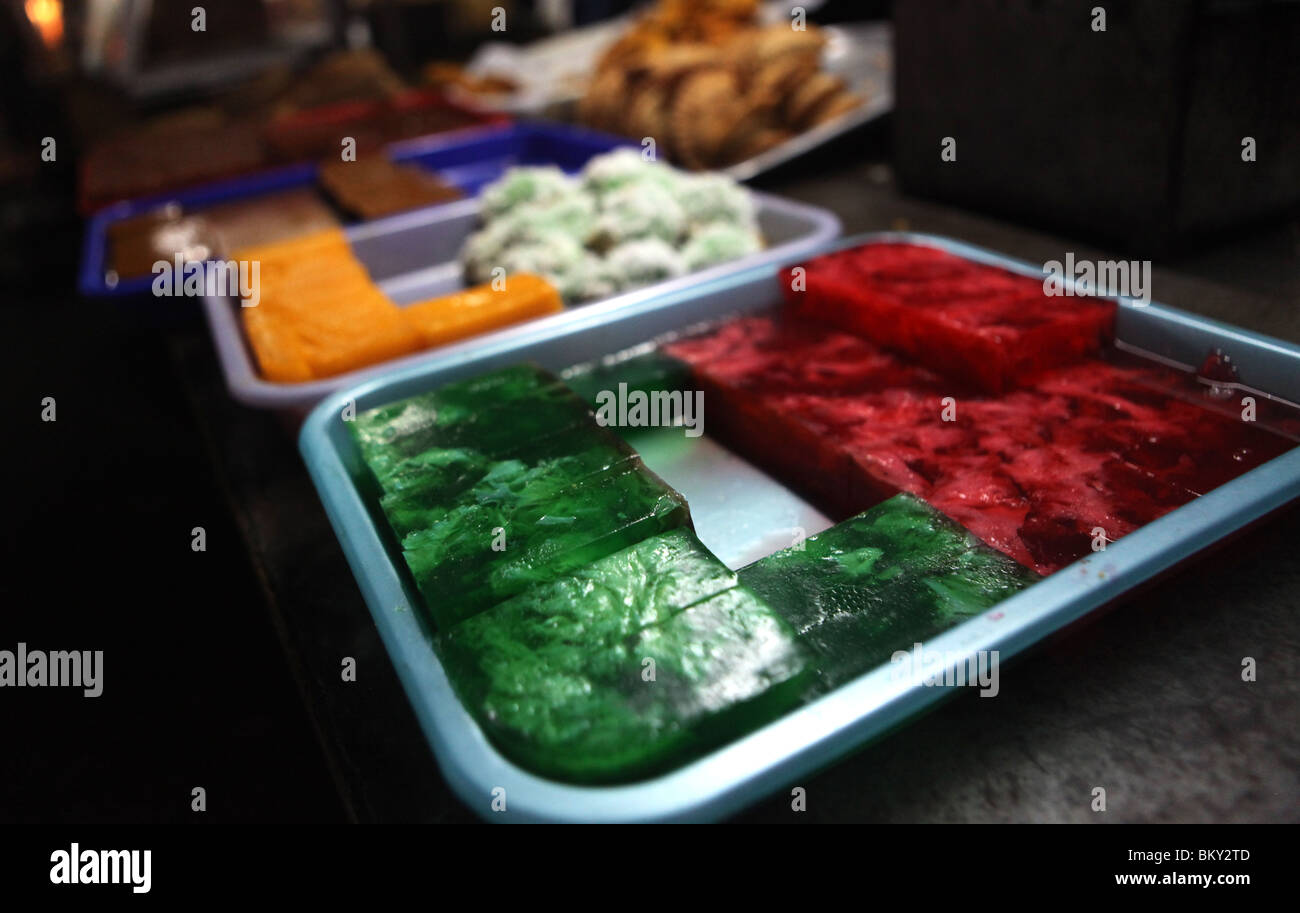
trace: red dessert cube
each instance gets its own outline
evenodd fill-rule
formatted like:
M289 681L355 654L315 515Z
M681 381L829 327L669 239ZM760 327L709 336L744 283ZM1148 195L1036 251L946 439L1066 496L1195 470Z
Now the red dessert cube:
M1042 280L1020 276L1001 269L964 260L936 249L906 244L872 244L819 257L796 269L806 270L802 287L788 271L783 286L791 313L843 329L914 358L931 369L995 394L1018 386L1044 370L1064 365L1096 352L1113 336L1114 303L1103 299L1054 297L1044 293Z
M817 259L808 264L807 292L790 292L786 320L746 317L668 346L667 353L688 363L711 405L709 430L838 517L852 516L902 491L919 496L1016 561L1048 574L1092 552L1102 536L1109 543L1294 446L1293 441L1194 400L1201 393L1186 377L1159 367L1124 367L1092 355L1109 333L1114 306L1094 299L1045 299L1038 283L921 246L880 244Z

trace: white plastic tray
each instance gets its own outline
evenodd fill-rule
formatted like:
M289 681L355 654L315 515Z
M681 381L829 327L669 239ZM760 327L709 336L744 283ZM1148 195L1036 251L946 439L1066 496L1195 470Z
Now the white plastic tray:
M242 328L237 299L222 297L204 297L204 309L230 395L246 405L302 413L333 391L357 384L394 370L449 356L546 327L559 327L572 322L596 307L614 307L671 292L760 265L797 258L823 246L840 234L840 221L828 211L753 191L761 231L768 245L762 252L598 302L580 305L548 317L321 380L298 383L277 383L262 379ZM464 241L478 224L479 204L475 198L369 222L345 231L353 250L385 292L400 305L408 304L460 290L464 285L457 255Z

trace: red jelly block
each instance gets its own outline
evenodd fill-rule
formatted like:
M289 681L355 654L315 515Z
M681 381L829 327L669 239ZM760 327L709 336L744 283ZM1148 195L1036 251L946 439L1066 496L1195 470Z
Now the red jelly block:
M1124 462L1186 492L1188 498L1201 495L1288 451L1295 443L1254 423L1240 421L1234 412L1226 415L1170 393L1184 378L1163 368L1118 366L1102 362L1087 362L1043 377L1036 387L1041 393L1065 399L1074 417L1060 435L1073 439L1083 449L1109 452Z
M1004 471L998 458L976 455L966 460L950 465L932 487L927 499L931 505L976 534L981 540L1019 562L1043 573L1047 572L1034 558L1022 539L1022 528L1030 509L1030 501L1023 491Z
M849 399L800 394L768 399L772 412L785 419L797 421L821 448L828 448L832 456L821 456L818 461L825 464L838 457L841 463L845 485L838 489L841 498L833 504L835 512L850 515L881 502L902 491L925 497L930 484L920 468L926 452L916 440L917 427L925 413L938 414L939 396L924 390L891 389L876 394L861 394Z
M846 518L897 492L896 488L873 486L875 494L865 503L860 493L867 481L843 444L854 428L877 417L871 410L874 394L929 396L937 409L942 387L938 376L919 366L911 365L855 336L819 326L801 326L757 316L731 321L704 335L681 340L664 347L670 355L691 365L695 381L705 393L711 434L816 500L826 511Z
M1113 336L1115 303L1101 299L1046 296L1042 281L962 259L944 251L910 244L872 244L819 257L787 272L782 285L790 312L861 336L886 347L910 355L929 368L993 394L1012 389L1044 371L1098 352Z
M1111 542L1294 446L1292 441L1181 397L1196 393L1185 377L1161 368L1120 366L1094 357L1036 375L1028 388L993 394L976 392L856 336L828 328L746 317L668 347L668 354L688 362L709 403L709 430L835 515L852 516L902 491L919 496L994 547L1043 574L1050 573L1092 552L1098 529ZM945 282L959 276L966 263L916 260ZM890 265L876 253L866 263L836 264L881 273ZM955 421L943 421L943 398L955 399Z
M696 373L753 393L812 393L848 397L859 393L880 391L895 386L930 385L940 390L942 378L922 367L908 362L854 335L819 325L809 325L763 317L749 317L732 320L703 335L685 338L665 346L665 352L692 365Z

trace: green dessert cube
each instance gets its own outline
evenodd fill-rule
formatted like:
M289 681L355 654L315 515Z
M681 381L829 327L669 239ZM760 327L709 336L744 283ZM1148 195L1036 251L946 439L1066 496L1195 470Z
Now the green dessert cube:
M576 484L617 467L632 468L640 463L636 454L615 435L593 426L579 426L537 442L529 442L497 461L471 450L430 450L407 462L413 467L388 478L398 484L381 498L381 505L399 539L442 520L451 509L468 504L490 502L518 496L525 487L537 485L549 491ZM414 460L425 471L422 485Z
M636 453L617 435L600 427L593 421L584 421L539 438L520 441L506 447L485 451L469 446L452 448L434 447L402 460L393 466L383 479L383 490L394 497L420 497L434 504L448 505L466 490L479 482L499 461L519 461L532 465L598 448L629 459Z
M734 584L734 577L686 530L656 537L596 562L575 574L531 589L442 633L438 641L445 668L464 702L499 748L516 762L540 774L568 781L599 783L633 780L684 762L779 715L798 701L807 677L806 656L789 626L754 594Z
M492 457L472 447L434 447L401 460L380 481L386 497L400 498L429 497L452 498L473 484L489 470L494 461Z
M433 449L471 449L492 459L526 442L541 440L593 420L584 402L557 379L535 367L519 366L457 383L360 414L350 426L364 459L386 492L401 490L404 478L421 478L421 456Z
M985 610L1040 579L1036 574L978 541L971 533L912 495L900 494L807 540L802 546L779 551L738 571L742 583L767 600L792 626L816 656L819 690L829 690L889 660L894 651L907 649Z
M539 472L524 484L500 486L488 499L464 503L451 509L436 524L407 535L402 542L406 561L438 628L443 629L539 582L551 580L654 534L690 523L686 501L638 463L615 466L574 485L565 474Z
M528 643L539 642L539 635L527 633L532 625L540 625L570 641L615 641L628 637L644 627L665 621L676 612L736 586L738 577L701 544L691 529L679 528L647 537L641 541L589 563L564 576L529 588L525 593L497 605L490 613Z
M563 372L563 378L570 388L594 409L598 405L597 396L605 391L617 391L621 382L629 393L639 391L646 394L658 391L686 390L690 385L691 373L689 365L655 348L644 350L639 348L596 362L575 366Z
M811 668L808 655L791 626L753 591L741 585L687 608L664 623L642 629L637 652L655 660L656 683L665 687L666 695L656 695L654 703L674 706L679 716L712 717L707 734L696 732L695 740L711 748L767 723L800 702Z

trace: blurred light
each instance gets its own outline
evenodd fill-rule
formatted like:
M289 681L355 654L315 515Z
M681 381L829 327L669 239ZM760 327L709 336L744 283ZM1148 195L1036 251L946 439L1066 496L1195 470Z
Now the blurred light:
M26 15L32 25L40 34L43 41L48 47L53 48L59 44L63 36L63 12L61 0L26 0L25 5Z

